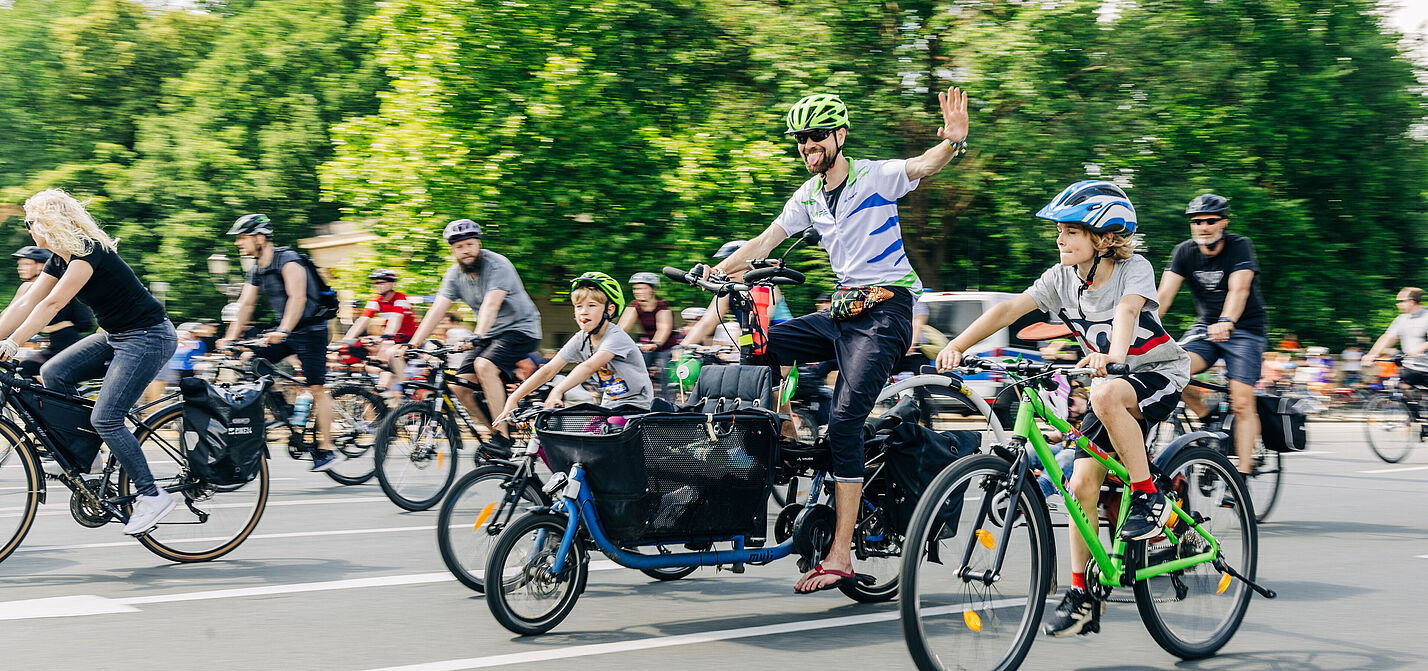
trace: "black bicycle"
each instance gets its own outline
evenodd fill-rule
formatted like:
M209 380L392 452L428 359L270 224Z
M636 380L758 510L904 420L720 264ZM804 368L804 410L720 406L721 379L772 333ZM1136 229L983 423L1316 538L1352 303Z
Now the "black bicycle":
M137 495L127 474L112 453L97 473L86 473L91 461L66 452L84 442L97 451L99 439L88 422L95 401L55 392L21 376L13 362L0 362L0 395L8 416L0 417L0 561L8 557L23 541L48 493L40 459L47 456L59 466L58 480L72 491L70 513L81 526L96 528L112 523L126 524ZM254 531L264 511L269 492L269 470L263 459L253 480L242 484L221 486L205 482L190 470L183 435L182 404L174 393L125 413L158 487L176 496L182 504L150 530L135 540L159 556L178 563L214 560L237 548ZM163 406L145 416L145 411L158 406Z
M1229 387L1193 379L1188 384L1212 393L1206 400L1209 410L1206 416L1197 420L1193 419L1183 403L1179 404L1170 419L1160 426L1169 428L1173 438L1197 431L1216 433L1227 436L1223 438L1205 438L1196 442L1215 449L1236 465L1239 461L1234 436L1230 428L1233 424L1233 414L1229 412L1227 403L1220 403L1213 395L1218 394L1223 399L1228 399ZM1256 522L1264 522L1277 501L1283 474L1283 456L1281 452L1267 448L1260 437L1256 436L1251 474L1244 475L1246 489L1251 496Z

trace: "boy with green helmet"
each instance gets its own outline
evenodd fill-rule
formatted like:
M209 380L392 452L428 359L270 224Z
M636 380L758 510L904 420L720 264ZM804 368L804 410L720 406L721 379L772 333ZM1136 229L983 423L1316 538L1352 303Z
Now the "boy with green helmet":
M579 332L570 338L555 356L527 379L509 396L502 414L503 418L515 410L520 399L555 378L568 363L578 364L572 372L557 384L547 397L546 408L562 406L564 394L587 380L593 380L601 390L603 406L632 405L648 410L653 402L652 384L641 352L636 342L614 322L627 303L618 280L602 272L586 272L571 281L570 300Z

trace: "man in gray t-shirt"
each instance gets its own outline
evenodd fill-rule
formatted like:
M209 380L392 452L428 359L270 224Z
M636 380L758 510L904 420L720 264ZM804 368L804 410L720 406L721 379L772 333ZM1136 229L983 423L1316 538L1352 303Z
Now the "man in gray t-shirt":
M597 370L593 378L602 393L601 405L608 407L627 404L649 409L653 401L651 380L638 344L616 324L608 324L595 351L612 353L614 357L609 363ZM557 356L567 363L581 363L593 356L590 346L590 338L588 334L580 332L571 337L560 350Z
M1188 383L1190 376L1188 355L1165 331L1158 317L1156 288L1151 264L1141 255L1133 255L1128 259L1116 264L1108 283L1098 288L1080 289L1082 283L1073 266L1057 265L1044 272L1027 291L1040 309L1059 317L1074 330L1088 352L1107 352L1110 348L1112 323L1118 303L1127 295L1137 295L1145 297L1125 363L1135 372L1160 373L1173 382L1177 388L1182 388Z
M411 340L418 346L430 336L455 301L465 301L477 314L472 341L476 345L457 373L458 378L480 384L488 408L478 408L473 390L454 385L452 391L480 424L492 429L492 441L485 446L493 453L507 452L512 445L505 426L491 427L488 417L493 417L506 403L506 389L502 374L514 377L516 363L538 348L541 332L540 317L512 263L503 256L482 247L480 226L470 219L459 219L448 223L443 234L456 262L445 273L437 296Z
M1421 357L1428 352L1428 310L1422 306L1423 290L1416 287L1406 287L1397 294L1396 304L1400 313L1362 359L1366 363L1371 364L1386 350L1397 342L1400 350L1406 357ZM1427 366L1410 364L1402 367L1399 378L1404 384L1428 387L1428 375L1413 369Z

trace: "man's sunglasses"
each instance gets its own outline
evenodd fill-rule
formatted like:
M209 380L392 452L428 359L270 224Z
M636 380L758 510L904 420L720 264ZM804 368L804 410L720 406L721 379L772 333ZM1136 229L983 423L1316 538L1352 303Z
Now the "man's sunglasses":
M32 229L32 226L36 224L37 222L30 220L25 220L24 225L27 231Z
M835 130L823 129L816 129L814 130L802 131L794 133L793 136L797 144L801 145L807 141L820 142L824 140L832 134Z
M1208 225L1213 224L1224 219L1223 217L1212 217L1214 218L1191 219L1190 222L1192 224L1204 224Z

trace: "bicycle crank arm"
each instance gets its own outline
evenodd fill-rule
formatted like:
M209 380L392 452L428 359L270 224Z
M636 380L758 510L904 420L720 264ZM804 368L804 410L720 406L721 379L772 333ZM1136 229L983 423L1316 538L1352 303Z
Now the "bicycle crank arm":
M1213 566L1222 573L1226 573L1251 587L1256 592L1265 598L1269 599L1273 599L1277 597L1277 593L1270 589L1261 586L1246 578L1233 568L1222 558L1216 558L1213 562Z

